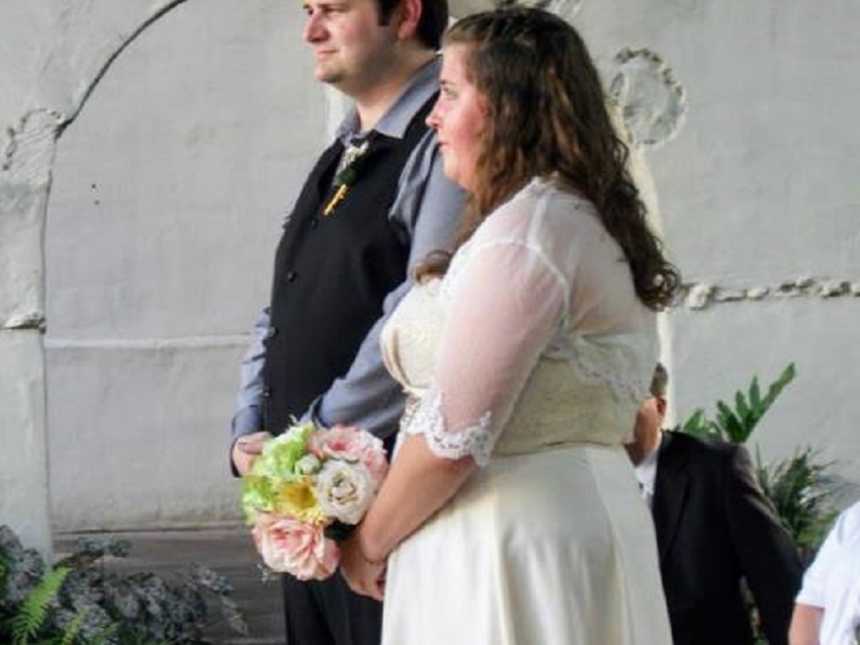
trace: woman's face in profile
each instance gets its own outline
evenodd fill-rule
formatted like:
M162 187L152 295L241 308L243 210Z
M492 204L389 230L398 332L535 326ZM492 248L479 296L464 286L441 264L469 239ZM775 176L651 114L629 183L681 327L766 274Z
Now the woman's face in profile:
M433 110L427 119L428 125L437 131L445 174L453 181L467 190L473 191L476 164L479 153L479 144L487 114L486 99L467 78L466 57L470 46L462 44L451 44L443 49L443 62L440 77L440 95Z

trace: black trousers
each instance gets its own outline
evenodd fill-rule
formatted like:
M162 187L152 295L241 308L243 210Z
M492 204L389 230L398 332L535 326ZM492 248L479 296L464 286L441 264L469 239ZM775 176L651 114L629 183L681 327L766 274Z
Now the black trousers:
M336 573L325 581L302 582L289 575L282 575L286 629L286 645L379 645L381 639L382 603L365 596L357 595L350 590L340 574Z

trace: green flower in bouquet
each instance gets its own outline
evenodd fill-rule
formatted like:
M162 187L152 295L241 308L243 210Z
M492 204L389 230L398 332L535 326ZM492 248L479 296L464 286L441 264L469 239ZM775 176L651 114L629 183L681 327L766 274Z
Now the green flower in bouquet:
M310 436L315 430L314 423L309 422L293 426L284 433L265 443L261 456L255 461L251 471L252 475L279 480L296 481L302 478L304 474L296 471L296 465L307 453L307 443Z
M244 477L241 503L247 522L253 525L258 512L290 515L302 521L318 523L324 519L313 493L309 477L319 466L317 459L307 452L307 443L310 436L316 429L312 422L292 426L283 434L267 442L249 473Z

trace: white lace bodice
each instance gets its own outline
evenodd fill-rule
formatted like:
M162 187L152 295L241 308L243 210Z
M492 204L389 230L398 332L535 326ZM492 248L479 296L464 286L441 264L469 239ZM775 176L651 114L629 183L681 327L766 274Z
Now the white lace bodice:
M635 294L629 269L618 246L603 228L589 202L547 180L536 179L487 218L468 243L457 252L445 277L414 287L391 316L382 333L381 342L385 364L410 397L401 425L404 434L423 433L434 454L454 459L470 455L483 466L495 455L520 454L576 442L617 444L630 433L639 403L644 399L657 357L654 314L642 305Z

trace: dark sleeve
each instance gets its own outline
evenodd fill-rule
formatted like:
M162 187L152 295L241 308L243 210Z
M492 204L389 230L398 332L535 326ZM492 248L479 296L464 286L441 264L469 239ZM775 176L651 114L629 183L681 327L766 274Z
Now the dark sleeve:
M727 458L726 468L725 501L730 533L744 576L756 602L763 628L770 645L787 645L787 637L795 596L800 586L802 570L797 550L789 534L781 524L772 505L759 487L748 452L741 446L734 446Z

